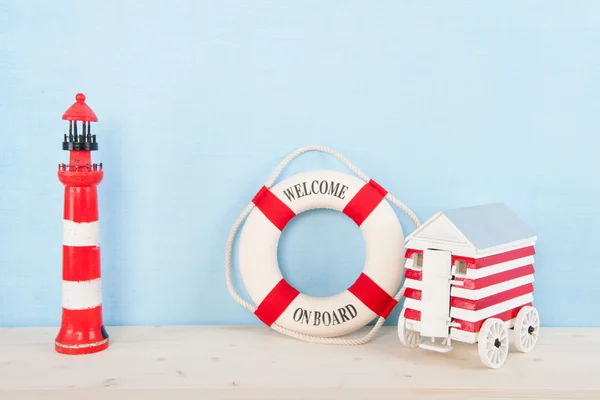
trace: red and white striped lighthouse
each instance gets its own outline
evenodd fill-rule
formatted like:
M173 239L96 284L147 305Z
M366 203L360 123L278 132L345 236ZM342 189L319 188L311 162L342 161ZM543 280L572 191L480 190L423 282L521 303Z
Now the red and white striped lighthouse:
M62 119L69 121L69 133L64 135L63 149L70 152L69 164L58 164L58 178L65 186L64 203L62 293L62 318L60 330L55 341L55 348L57 352L65 354L87 354L105 350L108 346L108 334L103 326L99 229L97 186L103 178L102 164L92 163L91 152L98 149L96 135L91 133L91 122L97 122L97 117L85 101L85 95L80 93L76 95L76 102L63 114Z

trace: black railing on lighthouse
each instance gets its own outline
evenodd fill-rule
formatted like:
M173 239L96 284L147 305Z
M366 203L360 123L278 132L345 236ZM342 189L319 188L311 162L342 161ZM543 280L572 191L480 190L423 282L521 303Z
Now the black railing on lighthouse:
M58 170L61 171L80 171L78 170L85 171L102 171L102 163L97 163L81 165L71 165L63 163L59 163L61 164L58 164Z
M96 135L91 133L91 126L90 122L82 121L82 134L78 134L77 129L77 121L73 121L69 120L69 134L64 134L63 150L71 151L76 150L93 151L98 150L98 144L96 141Z

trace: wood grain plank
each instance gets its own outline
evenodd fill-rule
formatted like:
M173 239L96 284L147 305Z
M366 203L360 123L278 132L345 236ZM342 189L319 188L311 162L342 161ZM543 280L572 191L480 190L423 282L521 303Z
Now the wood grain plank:
M146 399L163 398L168 391L169 400L203 395L207 398L318 398L437 399L502 398L577 399L600 398L600 384L596 378L600 346L600 328L543 328L537 347L529 355L512 351L504 367L498 370L489 370L479 362L476 346L455 342L453 351L446 354L401 347L394 327L384 327L373 342L357 347L343 347L309 344L286 337L263 327L109 327L111 345L107 351L86 356L66 356L55 353L52 345L57 328L0 328L0 397L33 399L42 394L48 399L60 394L61 400L80 398L92 399L109 394L115 400L122 389L141 391L151 390ZM24 389L28 392L1 392Z

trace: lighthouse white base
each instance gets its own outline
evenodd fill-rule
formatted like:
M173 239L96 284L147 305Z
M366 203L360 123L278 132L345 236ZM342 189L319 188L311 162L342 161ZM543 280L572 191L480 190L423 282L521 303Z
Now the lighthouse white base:
M104 352L79 356L67 356L54 352L54 338L57 328L0 328L0 399L88 400L153 399L372 399L487 399L491 398L564 399L600 399L600 383L597 378L600 355L600 328L542 328L537 347L531 353L519 353L513 349L505 365L499 370L490 370L479 362L477 345L453 341L454 351L442 354L417 348L406 348L399 343L396 327L384 327L374 341L362 346L344 347L309 344L286 337L264 327L109 327L112 345ZM365 334L363 329L354 336Z

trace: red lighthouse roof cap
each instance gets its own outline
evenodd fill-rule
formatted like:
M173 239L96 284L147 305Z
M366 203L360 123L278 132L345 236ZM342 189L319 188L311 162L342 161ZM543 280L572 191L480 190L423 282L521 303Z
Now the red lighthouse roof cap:
M86 96L82 93L78 93L75 97L76 101L73 105L66 110L62 117L63 120L81 121L90 122L96 122L98 121L97 117L90 107L85 103Z

